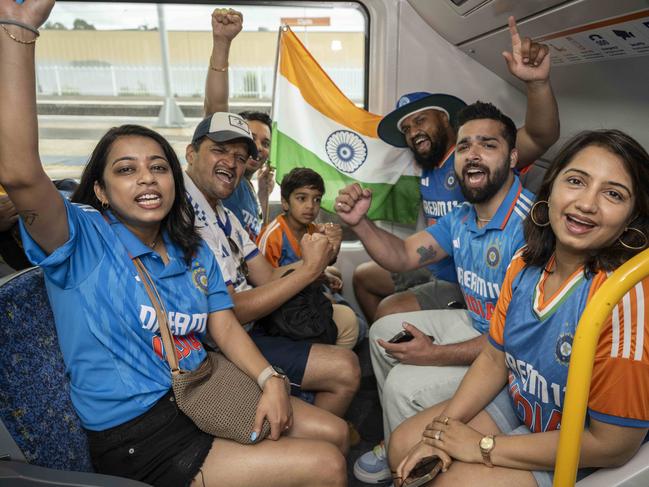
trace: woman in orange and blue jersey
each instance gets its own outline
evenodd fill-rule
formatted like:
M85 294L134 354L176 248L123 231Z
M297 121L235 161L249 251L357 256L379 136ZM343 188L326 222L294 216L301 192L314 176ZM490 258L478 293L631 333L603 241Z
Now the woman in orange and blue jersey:
M391 438L389 456L398 481L407 478L415 465L424 457L437 454L444 462L443 472L434 485L472 485L478 482L490 485L551 486L574 330L587 303L612 271L648 245L649 226L649 191L638 182L649 180L649 155L634 139L617 130L582 132L566 144L550 166L524 229L527 245L514 257L506 275L496 309L490 323L489 343L473 364L452 399L424 411L402 423ZM578 479L593 471L587 467L614 467L628 462L646 438L649 427L649 339L649 280L643 280L623 297L602 329L596 353L588 407L587 424L583 434Z

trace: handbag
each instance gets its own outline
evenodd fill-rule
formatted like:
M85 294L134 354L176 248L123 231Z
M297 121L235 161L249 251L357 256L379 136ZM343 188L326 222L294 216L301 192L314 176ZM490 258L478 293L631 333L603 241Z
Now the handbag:
M218 438L230 439L242 444L252 444L251 435L253 431L257 408L261 394L258 384L222 354L217 352L207 352L207 357L195 371L186 371L179 368L178 358L169 325L166 311L152 279L139 258L134 258L133 262L157 315L166 358L171 370L172 388L178 406L201 430ZM265 438L270 432L270 423L265 419L260 433L255 442Z
M327 344L335 344L339 333L333 318L333 307L331 302L324 292L324 286L316 281L308 285L297 294L271 313L257 322L270 336L283 336L296 340ZM294 270L289 269L282 277L283 278Z

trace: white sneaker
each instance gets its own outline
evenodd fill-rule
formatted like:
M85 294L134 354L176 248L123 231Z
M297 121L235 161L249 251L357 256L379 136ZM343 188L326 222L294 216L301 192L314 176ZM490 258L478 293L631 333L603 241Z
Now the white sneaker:
M371 450L367 452L357 459L354 465L353 471L356 478L361 481L370 484L377 484L387 482L392 478L390 469L388 463L384 442L382 441Z

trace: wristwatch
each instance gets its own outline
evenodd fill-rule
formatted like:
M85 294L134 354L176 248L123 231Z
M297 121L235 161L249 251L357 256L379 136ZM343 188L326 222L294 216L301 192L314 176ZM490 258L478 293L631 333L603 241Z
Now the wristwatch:
M479 443L479 447L481 452L484 464L489 467L493 467L493 464L491 460L491 452L495 446L495 437L492 435L487 435L482 438Z
M277 366L271 365L262 370L257 379L257 382L261 390L263 390L266 383L271 377L276 377L283 380L286 384L287 388L290 387L288 378L283 369Z

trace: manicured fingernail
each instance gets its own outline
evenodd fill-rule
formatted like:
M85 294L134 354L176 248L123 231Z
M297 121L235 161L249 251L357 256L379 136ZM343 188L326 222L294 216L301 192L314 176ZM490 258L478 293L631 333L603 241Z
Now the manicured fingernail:
M523 62L526 63L529 61L529 58L523 58Z
M253 431L250 436L250 440L253 442L257 440L258 435L256 431Z

